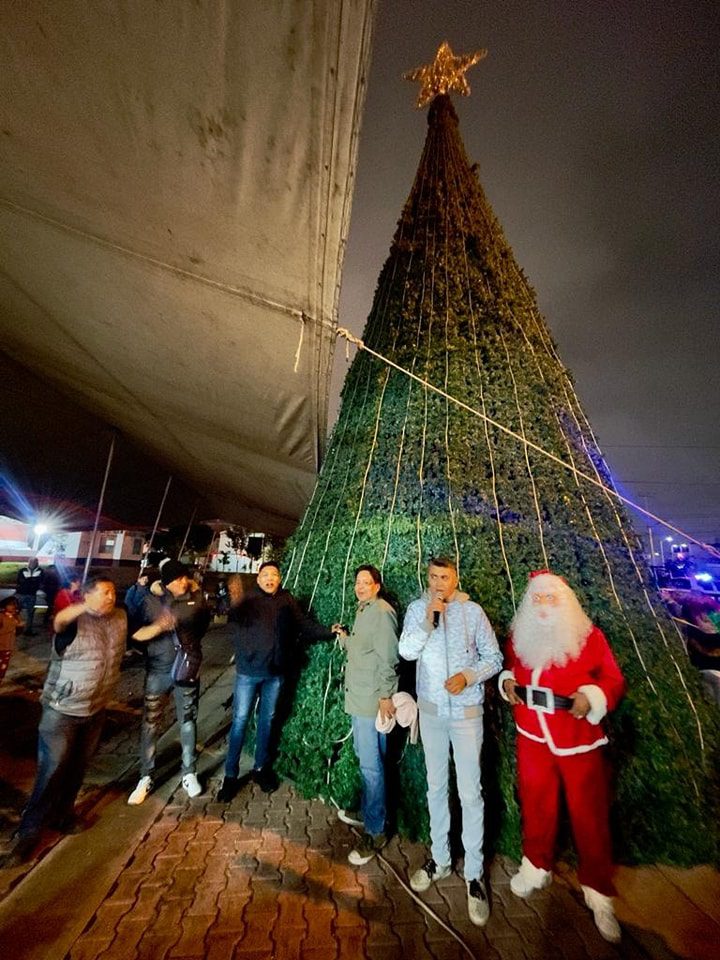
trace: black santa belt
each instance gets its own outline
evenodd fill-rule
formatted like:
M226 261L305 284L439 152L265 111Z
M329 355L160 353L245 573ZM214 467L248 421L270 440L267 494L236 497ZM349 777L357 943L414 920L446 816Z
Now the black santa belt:
M557 694L547 687L528 685L526 686L516 686L514 693L523 700L527 707L537 712L551 714L558 710L570 710L574 705L573 698Z

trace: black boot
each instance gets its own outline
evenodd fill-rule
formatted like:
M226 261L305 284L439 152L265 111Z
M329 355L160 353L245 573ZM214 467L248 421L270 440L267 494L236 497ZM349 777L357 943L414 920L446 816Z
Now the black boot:
M233 800L237 793L239 788L239 780L235 777L226 777L224 779L216 798L218 803L229 803Z
M277 790L279 786L279 780L271 766L264 766L263 768L253 771L253 778L263 792L268 794Z

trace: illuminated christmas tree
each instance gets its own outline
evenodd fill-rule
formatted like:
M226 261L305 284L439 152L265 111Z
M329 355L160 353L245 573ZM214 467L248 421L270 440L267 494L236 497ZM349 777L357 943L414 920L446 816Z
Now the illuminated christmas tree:
M462 588L483 605L502 640L531 570L546 567L564 576L610 641L628 682L628 695L611 719L612 753L617 777L614 828L620 856L633 861L695 863L716 859L718 848L717 812L712 809L719 725L687 660L680 634L659 604L650 584L638 541L613 490L611 476L525 276L516 261L465 152L449 91L467 92L464 70L480 57L455 58L444 44L435 63L412 74L423 83L421 97L430 103L427 138L414 183L383 268L363 338L365 344L423 382L360 349L346 378L340 413L314 495L285 555L285 586L311 605L321 622L353 621L353 570L360 562L378 565L400 612L424 588L427 560L444 553L458 560ZM309 648L281 745L280 767L305 792L351 803L358 781L342 690L343 655L338 648L322 644ZM491 839L500 850L518 853L519 817L515 798L514 733L508 712L490 692L486 730L488 749L483 775L495 825ZM406 746L400 766L399 826L413 836L426 830L424 769L421 748ZM484 417L513 431L511 436Z

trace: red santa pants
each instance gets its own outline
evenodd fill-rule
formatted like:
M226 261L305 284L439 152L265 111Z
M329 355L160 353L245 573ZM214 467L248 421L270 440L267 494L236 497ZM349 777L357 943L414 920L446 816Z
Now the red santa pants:
M560 785L564 791L578 858L578 878L580 883L608 896L613 896L611 842L609 830L609 800L608 775L602 748L565 756L554 756L546 745L520 735L517 739L518 780L523 824L523 853L535 867L552 870L559 811Z

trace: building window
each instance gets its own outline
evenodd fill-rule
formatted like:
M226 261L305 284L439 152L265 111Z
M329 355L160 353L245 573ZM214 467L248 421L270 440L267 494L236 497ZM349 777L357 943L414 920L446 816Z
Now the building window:
M144 539L140 537L133 538L133 547L132 551L133 555L141 555L144 543Z
M101 542L100 553L113 553L116 541L114 536L110 537L104 537Z

